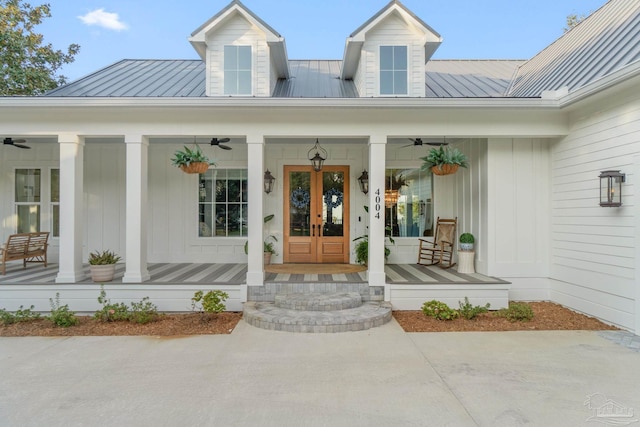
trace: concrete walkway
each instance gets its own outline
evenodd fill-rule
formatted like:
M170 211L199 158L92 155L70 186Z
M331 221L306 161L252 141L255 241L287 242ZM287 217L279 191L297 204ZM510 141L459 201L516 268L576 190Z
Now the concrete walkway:
M0 338L0 426L406 426L561 426L600 425L612 419L600 417L599 422L589 421L600 405L619 406L640 412L640 353L598 332L404 333L394 320L381 327L359 332L335 334L297 334L258 329L241 322L231 335L171 338L126 337Z

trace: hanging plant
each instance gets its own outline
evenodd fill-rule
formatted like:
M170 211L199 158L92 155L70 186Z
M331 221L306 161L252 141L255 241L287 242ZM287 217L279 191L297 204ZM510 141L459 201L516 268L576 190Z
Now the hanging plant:
M186 146L184 146L184 150L177 150L172 159L172 164L178 167L186 173L203 173L207 171L210 164L215 166L215 162L211 161L200 149L198 145L196 144L194 149L190 149Z
M337 189L333 188L327 191L324 195L324 203L326 204L327 208L331 209L339 207L343 202L343 193ZM335 202L334 198L335 196Z
M290 201L292 206L298 209L304 209L309 206L310 198L309 192L301 188L297 188L297 189L291 192Z
M441 146L438 148L434 148L430 150L427 156L421 158L424 162L422 166L422 170L431 170L436 175L446 175L454 173L461 167L468 168L468 159L466 155L457 149L448 147Z

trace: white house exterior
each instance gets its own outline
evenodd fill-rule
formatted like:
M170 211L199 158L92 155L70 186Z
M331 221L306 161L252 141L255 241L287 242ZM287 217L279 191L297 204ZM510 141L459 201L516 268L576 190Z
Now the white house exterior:
M317 139L328 155L324 167L344 174L345 211L335 223L345 234L346 247L333 242L323 245L354 264L353 238L370 233L369 285L385 287L385 298L400 308L415 308L418 303L385 283L384 260L385 223L392 226L396 243L388 262L398 264L416 263L418 240L438 217L458 217L460 231L476 235L476 271L511 281L510 300L551 300L634 332L640 332L640 190L640 32L640 4L635 0L612 0L529 61L431 60L443 38L397 0L388 4L347 38L342 61L288 60L284 38L239 1L233 1L191 34L190 40L202 61L121 61L40 97L0 97L0 136L26 140L32 149L0 148L0 238L31 229L52 231L51 258L60 265L56 283L75 284L90 250L112 249L123 255L126 267L123 283L144 283L149 277L148 262L248 263L248 273L242 291L265 282L261 246L265 233L278 236L279 254L273 262L291 262L309 246L294 239L290 204L296 167L309 167L308 153ZM470 167L445 178L420 172L425 146L408 146L414 138L444 140L470 156ZM218 164L203 176L185 174L171 164L172 153L195 140ZM599 207L599 174L606 169L626 173L621 207ZM404 202L385 208L384 193L392 179L401 175L413 182L396 193ZM263 192L263 176L267 169L277 178L273 192ZM212 137L230 138L228 152L207 144ZM369 194L361 193L357 179L365 169L369 174ZM27 188L35 179L40 188L40 200L33 200ZM226 189L225 200L212 200L216 184ZM337 261L314 252L309 262ZM231 196L231 187L239 185L241 196ZM264 226L263 217L274 213L274 220Z

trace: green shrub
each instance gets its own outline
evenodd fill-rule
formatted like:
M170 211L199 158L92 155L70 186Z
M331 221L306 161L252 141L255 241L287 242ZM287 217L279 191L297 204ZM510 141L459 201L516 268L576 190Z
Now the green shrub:
M34 307L33 305L26 309L24 309L22 305L18 309L14 314L4 309L0 309L0 323L5 326L15 323L32 321L40 318L41 317L39 313L33 311Z
M98 251L90 253L88 261L90 265L109 265L116 264L121 258L120 256L108 250L104 250L106 251L98 252Z
M464 233L462 234L461 234L459 239L460 243L472 244L476 241L475 240L474 236L470 233Z
M488 312L489 308L490 308L490 304L488 303L484 306L473 306L469 301L466 296L464 304L459 300L459 312L462 317L468 320L472 320L476 318L479 314Z
M458 311L449 307L448 305L442 302L435 300L423 303L422 309L423 313L428 316L432 317L439 320L452 320L458 317L459 315Z
M505 318L512 322L519 321L529 321L533 319L534 315L533 311L530 305L526 304L527 303L509 302L509 308L504 308L497 311L496 314L497 316Z
M59 293L56 293L55 301L50 298L51 312L49 319L57 326L64 327L68 327L76 325L79 321L74 312L70 310L67 304L63 305L60 305L59 298Z
M133 302L131 304L132 308L130 314L129 320L136 323L144 324L158 320L160 316L158 312L157 306L149 301L149 297L144 297L139 303Z
M129 308L123 303L111 303L109 299L106 298L106 293L102 284L99 298L98 296L98 302L103 306L94 315L95 319L103 322L124 321L129 319Z
M192 299L192 310L201 312L214 313L219 313L225 311L226 307L224 302L229 296L226 292L219 290L213 290L204 294L203 291L197 291Z

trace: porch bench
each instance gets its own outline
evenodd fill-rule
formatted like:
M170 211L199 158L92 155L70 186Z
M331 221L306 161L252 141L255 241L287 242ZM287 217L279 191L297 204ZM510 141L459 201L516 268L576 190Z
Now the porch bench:
M49 232L33 232L31 233L23 233L10 235L7 240L6 244L0 247L0 251L2 270L2 275L6 275L6 264L8 261L19 260L23 260L23 267L26 268L27 262L40 262L47 266L47 253Z

